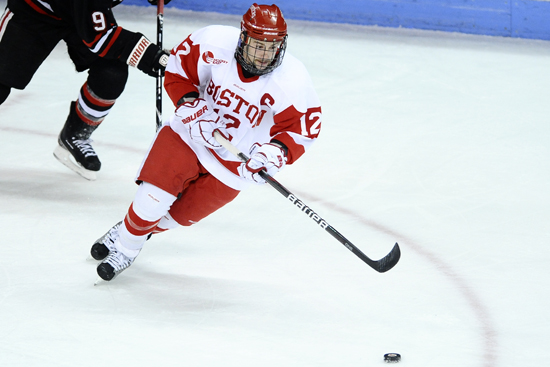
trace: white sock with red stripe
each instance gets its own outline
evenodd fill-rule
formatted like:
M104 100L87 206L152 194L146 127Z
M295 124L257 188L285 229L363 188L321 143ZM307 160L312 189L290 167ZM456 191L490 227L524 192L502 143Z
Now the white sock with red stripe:
M154 231L163 216L167 215L171 205L176 200L175 196L170 194L151 184L144 182L139 187L133 202L119 230L119 240L114 243L117 249L129 257L132 258L138 255L146 240L148 235Z

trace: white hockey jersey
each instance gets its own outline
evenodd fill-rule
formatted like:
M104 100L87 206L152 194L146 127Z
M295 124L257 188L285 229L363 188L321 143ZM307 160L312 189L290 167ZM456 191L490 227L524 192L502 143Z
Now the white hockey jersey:
M280 141L288 147L287 163L292 164L308 149L318 136L321 128L321 107L307 70L301 62L287 52L281 65L269 74L246 79L234 56L241 30L233 27L215 25L203 28L195 32L172 50L165 74L165 89L175 105L183 95L196 90L218 114L225 123L230 140L239 150L247 154L254 143L267 143L274 139ZM214 176L225 184L237 190L242 190L248 186L249 182L238 175L237 168L241 162L225 149L212 150L192 141L186 128L182 122L173 116L169 123L171 128L193 149L202 165Z

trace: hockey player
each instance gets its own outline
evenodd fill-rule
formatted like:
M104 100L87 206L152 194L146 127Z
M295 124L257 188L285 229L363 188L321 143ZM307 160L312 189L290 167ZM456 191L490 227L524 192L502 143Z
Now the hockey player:
M176 107L175 112L159 131L137 174L138 190L124 220L114 226L91 247L91 256L101 261L97 268L98 275L105 280L110 280L131 265L150 235L180 226L189 226L198 222L234 199L240 191L254 184L266 183L257 173L263 169L273 176L287 164L292 164L308 149L318 136L321 125L321 107L309 76L303 64L286 51L287 41L287 25L279 8L275 5L261 5L253 4L243 16L240 29L226 26L208 26L193 33L172 50L166 71L165 89ZM251 153L248 163L242 163L216 141L212 133L218 130L242 151Z
M90 135L103 121L124 89L128 76L128 65L135 67L154 78L159 70L164 70L169 55L152 43L141 33L129 31L117 25L111 8L123 1L121 0L8 0L6 9L0 20L0 105L6 100L12 88L21 89L25 88L37 70L61 39L68 45L68 53L78 72L88 70L88 78L81 88L76 101L71 102L67 119L59 135L54 155L60 162L87 179L94 180L101 166L99 158L91 145ZM151 3L156 5L156 0L147 0Z

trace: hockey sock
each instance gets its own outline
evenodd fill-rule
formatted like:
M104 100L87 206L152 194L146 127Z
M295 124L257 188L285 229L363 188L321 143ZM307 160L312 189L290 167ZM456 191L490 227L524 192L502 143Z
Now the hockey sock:
M149 183L143 182L139 187L133 202L130 207L122 225L119 231L121 248L116 247L126 255L130 257L136 257L143 246L149 234L154 232L162 217L168 214L169 209L176 197Z
M94 127L98 127L110 111L116 100L117 99L102 99L93 92L86 81L81 89L76 104L76 113L79 119L88 125Z
M132 212L131 207L129 212L119 229L119 236L114 244L117 249L128 257L133 258L137 256L141 250L151 230L144 235L135 235L135 225L145 225L142 229L147 227L154 228L158 222L150 222L137 220L137 222L135 221L129 220L130 212Z
M115 100L123 93L129 74L129 66L119 59L115 60L100 58L94 62L88 71L87 83L90 89L94 91L99 96L104 99L111 100Z

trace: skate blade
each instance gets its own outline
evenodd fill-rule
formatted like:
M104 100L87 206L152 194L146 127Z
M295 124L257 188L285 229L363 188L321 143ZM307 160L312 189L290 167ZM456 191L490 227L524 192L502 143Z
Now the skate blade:
M88 180L92 181L96 180L97 176L96 177L96 172L92 171L86 169L76 162L70 153L66 149L59 145L55 149L53 153L54 157L61 163L84 178Z
M98 276L95 282L94 281L94 286L96 286L100 285L104 283L107 283L107 281L106 281L100 277Z

